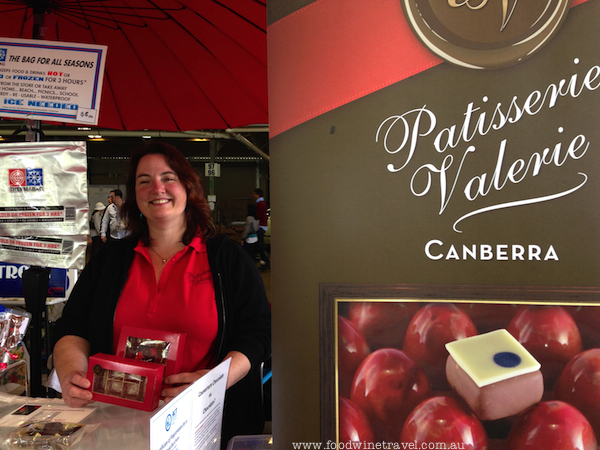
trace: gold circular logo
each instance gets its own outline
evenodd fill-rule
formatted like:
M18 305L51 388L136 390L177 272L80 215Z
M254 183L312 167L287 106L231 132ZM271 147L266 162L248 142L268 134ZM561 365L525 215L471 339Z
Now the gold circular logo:
M557 32L567 15L570 7L570 0L401 0L403 11L414 34L433 54L450 63L463 67L475 69L497 69L512 66L530 57L546 44Z

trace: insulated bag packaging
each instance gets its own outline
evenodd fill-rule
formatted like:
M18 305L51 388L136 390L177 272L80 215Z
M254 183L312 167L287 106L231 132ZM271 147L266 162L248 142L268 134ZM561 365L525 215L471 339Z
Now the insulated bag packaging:
M0 238L0 259L9 262L53 267L82 269L85 264L86 237L89 233L87 181L87 159L85 142L29 142L0 144Z

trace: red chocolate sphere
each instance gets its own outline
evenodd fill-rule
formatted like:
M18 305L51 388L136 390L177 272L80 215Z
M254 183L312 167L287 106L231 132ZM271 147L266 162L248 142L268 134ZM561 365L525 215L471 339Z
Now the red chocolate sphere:
M595 348L583 352L573 358L564 369L556 381L554 394L556 399L566 402L577 408L586 418L590 423L597 437L600 436L600 348Z
M347 319L338 315L338 358L339 394L344 397L349 398L353 379L356 371L362 362L369 354L370 350L365 339L355 326Z
M368 417L379 441L393 442L397 439L406 418L417 405L430 396L430 386L424 371L408 356L401 350L388 348L378 350L370 354L362 363L355 376L351 393L351 399Z
M439 304L430 304L420 309L410 322L406 333L403 350L421 366L428 376L433 389L438 390L446 390L450 388L445 375L445 369L448 353L445 347L446 343L473 336L478 334L475 325L466 313L452 304Z
M563 308L559 306L531 306L516 314L510 323L507 329L534 357L541 365L541 371L544 377L545 390L552 390L556 379L569 361L576 355L582 351L581 337L577 326L571 315Z
M526 410L514 425L508 437L506 450L597 450L597 442L591 426L584 416L575 407L560 401L549 401L537 404Z
M401 349L408 324L420 307L418 303L410 302L360 302L358 303L352 303L349 308L348 317L363 335L372 351L382 348L394 348Z
M573 317L581 334L582 342L585 349L600 347L600 307L596 306L579 306L575 307L564 307Z
M487 450L488 446L487 435L480 421L458 401L450 397L440 396L427 399L415 408L405 421L400 437L400 443L416 443L416 448L458 448L468 450ZM441 446L442 442L446 447Z
M509 304L469 303L457 303L456 306L467 313L477 328L479 334L485 333L499 329L506 329L509 323L518 311L527 308L523 305Z
M375 434L371 425L367 417L359 407L351 401L344 397L340 397L339 402L339 441L344 443L351 442L376 442Z

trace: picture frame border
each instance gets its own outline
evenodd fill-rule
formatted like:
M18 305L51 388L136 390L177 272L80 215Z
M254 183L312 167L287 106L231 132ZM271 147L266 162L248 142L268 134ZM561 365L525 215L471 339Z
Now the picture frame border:
M340 302L371 301L375 302L390 301L446 302L451 303L458 302L504 304L541 304L567 306L600 306L600 287L539 286L497 285L457 285L391 284L325 283L319 285L319 356L320 414L321 442L339 442L338 432L339 426L337 348L337 321Z

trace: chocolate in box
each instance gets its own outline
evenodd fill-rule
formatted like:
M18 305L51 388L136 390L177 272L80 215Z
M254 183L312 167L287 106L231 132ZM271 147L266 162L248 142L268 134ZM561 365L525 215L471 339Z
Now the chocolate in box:
M99 353L89 358L87 376L91 383L90 389L93 394L93 400L146 411L151 411L157 408L159 402L165 366L159 363L145 362L113 355Z
M115 355L140 361L152 362L165 365L164 377L180 372L183 359L184 346L186 334L141 328L136 327L124 326L121 330Z

